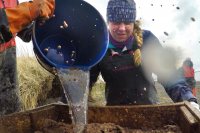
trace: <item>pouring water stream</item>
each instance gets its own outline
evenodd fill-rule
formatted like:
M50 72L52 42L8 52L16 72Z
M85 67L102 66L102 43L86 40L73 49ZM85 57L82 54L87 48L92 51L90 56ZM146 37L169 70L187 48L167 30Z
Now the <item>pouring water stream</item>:
M78 69L58 69L57 72L58 75L62 85L65 95L66 98L68 102L70 110L72 117L72 124L74 125L74 129L73 129L75 133L82 133L84 130L84 128L87 123L87 114L88 104L87 106L88 101L89 83L89 71L86 71Z

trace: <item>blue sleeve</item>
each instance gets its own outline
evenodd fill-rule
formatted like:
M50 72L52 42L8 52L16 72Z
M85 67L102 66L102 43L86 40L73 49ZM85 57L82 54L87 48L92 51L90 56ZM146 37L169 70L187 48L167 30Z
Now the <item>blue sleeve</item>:
M162 46L159 40L151 31L145 30L143 32L143 45L151 45L153 47L162 48Z
M164 87L167 93L174 102L188 101L192 101L197 103L197 100L192 93L191 89L185 80L185 78L184 78L182 73L182 69L177 69L179 70L174 71L170 78L168 80L164 81L159 81Z
M174 102L177 102L186 101L184 100L188 101L192 101L197 103L197 101L196 97L194 97L191 91L191 90L187 84L184 79L180 79L176 81L177 82L172 85L169 85L165 86L165 89L168 94Z

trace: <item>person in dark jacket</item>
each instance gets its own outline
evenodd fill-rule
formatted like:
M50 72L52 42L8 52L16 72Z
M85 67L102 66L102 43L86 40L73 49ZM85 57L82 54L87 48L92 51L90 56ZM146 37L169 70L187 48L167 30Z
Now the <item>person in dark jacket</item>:
M197 100L192 94L190 89L187 85L185 81L177 76L175 72L176 72L175 65L166 66L166 70L170 66L171 72L162 74L162 71L154 67L150 66L148 72L142 67L152 64L146 62L157 62L153 60L159 60L163 62L168 58L161 54L156 56L152 56L152 54L156 54L154 50L146 52L145 48L149 47L157 49L157 53L166 53L164 49L161 45L159 41L154 35L151 31L141 29L137 20L136 22L136 6L134 0L109 0L107 7L107 19L109 30L109 47L106 54L102 60L98 64L91 68L90 73L90 89L97 80L98 75L101 73L106 85L105 89L105 93L107 105L125 105L154 104L158 103L157 98L157 93L154 85L154 81L152 77L152 73L157 74L159 82L161 82L169 96L171 97L174 102L184 101L184 100L192 102L198 108ZM149 57L157 57L155 59ZM167 74L167 76L162 76Z
M35 19L40 19L42 24L43 23L53 15L55 2L54 0L34 0L30 2L25 2L18 4L18 0L0 0L0 116L18 111L20 111L20 105L21 107L18 91L17 79L16 60L16 44L14 39L17 34L20 38L25 41L30 41L31 37L30 38L30 33L31 29L27 28L31 25L32 21L37 20ZM29 29L29 31L25 30ZM29 33L29 35L27 34L25 33Z

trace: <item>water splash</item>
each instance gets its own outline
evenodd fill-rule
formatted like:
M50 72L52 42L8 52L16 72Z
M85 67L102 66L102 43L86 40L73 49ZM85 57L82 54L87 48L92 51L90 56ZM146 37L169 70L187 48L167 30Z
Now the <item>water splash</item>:
M77 133L82 133L87 123L87 112L88 106L87 106L89 87L89 71L87 71L76 69L58 69L57 72L58 75L64 90L64 92L70 107L70 111L72 115L72 121L75 126L74 127L74 132Z

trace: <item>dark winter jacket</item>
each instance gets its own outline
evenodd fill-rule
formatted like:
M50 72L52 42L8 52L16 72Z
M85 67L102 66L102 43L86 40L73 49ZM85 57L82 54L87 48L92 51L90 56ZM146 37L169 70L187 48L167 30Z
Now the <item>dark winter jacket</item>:
M152 77L152 72L144 73L142 66L138 67L134 65L132 54L135 49L137 48L136 41L132 41L131 45L127 45L125 50L121 52L121 48L120 50L116 48L110 43L109 48L104 58L95 66L90 70L90 88L95 83L100 72L101 72L103 78L106 84L106 94L107 105L113 105L146 104L156 104L157 102L156 90L154 85L154 81ZM166 81L162 83L162 80L160 80L162 84L165 88L170 97L176 102L186 100L192 100L196 101L195 97L192 95L191 91L184 81L177 77L171 78L171 81L167 82ZM155 47L162 48L157 38L149 31L143 31L143 45L141 51L145 47L149 45L153 45ZM119 52L119 55L112 55L112 50ZM143 52L141 56L144 56Z

